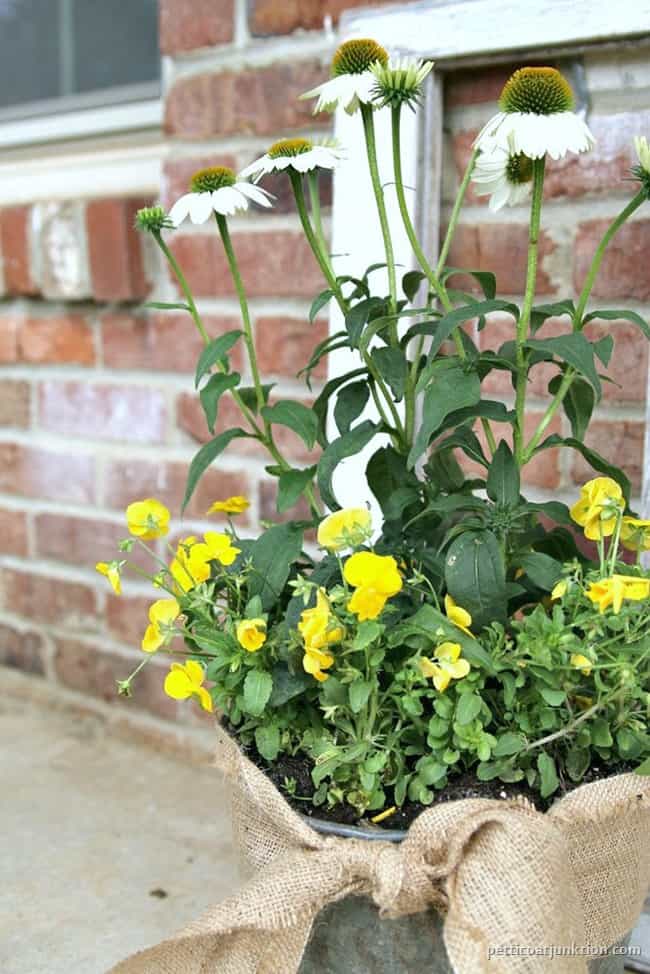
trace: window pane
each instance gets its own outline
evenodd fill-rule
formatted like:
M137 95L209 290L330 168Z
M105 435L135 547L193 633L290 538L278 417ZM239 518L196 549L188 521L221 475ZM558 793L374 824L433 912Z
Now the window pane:
M60 92L58 12L58 0L0 0L0 108L48 98L56 97Z
M75 92L87 92L114 86L150 81L158 78L160 58L158 48L157 23L157 0L75 0L74 30L75 36L74 50L76 67Z
M160 62L157 26L157 0L0 0L0 109L135 84L155 81L159 78Z

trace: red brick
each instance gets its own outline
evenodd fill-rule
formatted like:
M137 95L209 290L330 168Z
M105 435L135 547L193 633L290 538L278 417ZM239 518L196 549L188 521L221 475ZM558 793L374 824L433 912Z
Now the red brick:
M233 40L234 18L234 0L160 0L159 13L159 32L161 52L168 55L192 50L198 48L227 43Z
M14 316L7 315L0 317L0 364L8 364L15 363L18 359L18 336L20 323L20 319Z
M277 523L293 520L311 520L312 514L308 501L303 495L296 504L285 512L280 515L277 510L277 493L278 487L276 479L268 479L260 482L259 506L260 519Z
M139 649L144 631L148 623L148 608L156 598L153 594L151 598L108 595L106 603L106 619L109 632L114 638L123 643Z
M86 211L86 222L93 293L95 300L124 301L140 299L146 296L148 289L143 260L140 236L134 225L135 212L147 202L141 199L114 199L95 200L88 203Z
M216 156L212 154L198 156L173 158L165 162L163 167L162 188L162 202L165 207L171 207L176 200L190 190L190 180L197 171L205 168L222 166L237 171L237 159L230 154Z
M30 402L30 383L20 380L11 380L3 377L0 381L0 427L25 428L29 426L31 413Z
M515 65L497 65L492 67L474 68L446 73L444 87L445 105L446 109L462 106L492 102L497 102L501 94L504 85L516 67Z
M316 60L296 63L289 58L285 62L264 67L197 75L178 81L170 91L166 103L165 130L168 134L189 139L207 139L215 136L274 135L298 129L330 124L329 115L312 116L312 103L299 100L299 95L326 80L329 72Z
M154 574L157 569L150 556L136 545L128 555L119 552L118 545L121 540L129 536L125 522L118 523L87 517L71 516L63 514L43 513L35 517L36 551L38 556L93 569L97 561L111 561L119 558L123 558L140 566ZM130 574L127 568L125 572L126 578ZM100 579L100 585L106 580Z
M612 335L615 347L607 370L600 363L599 372L614 381L603 383L603 399L610 402L623 403L644 403L646 399L646 392L648 368L648 341L636 326L624 320L616 321L602 321L594 320L585 327L585 334L592 341L596 341L608 335Z
M67 315L59 317L27 319L22 325L19 335L20 357L22 361L41 364L69 364L92 365L95 359L92 330L85 318L78 315Z
M543 451L535 456L525 467L522 474L523 484L548 489L558 488L560 482L559 449L555 448ZM533 434L543 415L542 411L529 410L524 419L524 434L527 442ZM464 470L471 475L485 476L485 471L483 467L468 458L458 449L456 454ZM502 438L512 446L512 426L502 423L491 423L497 445ZM561 420L557 415L548 428L544 438L561 432ZM477 422L475 432L481 442L488 458L485 435L481 426Z
M278 376L294 378L299 370L306 365L316 345L328 336L328 322L320 318L310 325L306 319L300 319L273 317L265 317L257 320L255 331L259 365L262 373L266 376ZM323 358L312 374L318 380L327 376L327 360Z
M288 34L298 29L311 30L322 30L325 17L330 16L335 24L344 10L367 6L377 7L390 0L281 0L252 0L250 7L249 25L252 34L258 36Z
M648 272L648 253L650 249L650 219L633 221L623 226L608 246L592 292L592 297L610 299L616 298L645 300L650 298L650 276ZM579 224L575 242L574 285L577 290L581 290L596 248L611 221L604 219L596 219Z
M3 272L5 289L8 294L30 295L38 292L31 274L29 250L29 225L31 210L28 206L17 206L4 209L0 212L0 241L3 265Z
M245 286L250 297L311 297L323 290L325 283L309 246L301 233L279 230L268 232L242 232L233 234L233 245ZM195 296L211 296L234 295L235 291L220 241L215 236L183 234L175 239L172 249L184 272Z
M5 624L0 624L0 663L16 668L34 675L44 676L44 652L43 637L39 633L32 631L21 631Z
M639 420L618 420L602 418L592 421L585 439L586 445L594 449L610 462L624 471L629 478L635 492L639 492L642 485L645 430L645 424ZM597 475L579 453L573 453L572 476L575 483L580 484Z
M1 443L0 448L0 491L41 499L59 500L69 503L95 503L95 462L92 456L61 453L14 443Z
M528 240L528 227L522 224L490 224L460 224L456 230L448 261L449 266L492 271L497 277L497 293L504 295L522 294L525 286ZM554 284L544 268L544 260L555 251L555 244L543 230L540 237L537 283L537 295L555 293ZM459 276L452 280L452 287L476 288L476 284L470 279Z
M160 442L164 439L166 416L165 401L162 393L153 389L116 385L92 385L74 381L64 382L51 380L41 383L39 399L40 424L44 429L63 434L107 440L145 443Z
M160 313L160 315L146 316L125 313L121 314L107 314L101 321L104 363L109 368L155 370L194 373L198 359L205 346L189 314ZM232 330L241 330L240 319L208 315L203 317L203 322L209 336L213 338ZM238 341L229 354L233 370L242 370L244 357L242 343Z
M6 610L34 621L78 628L96 627L96 591L88 585L53 577L3 568L0 572L0 604Z
M177 702L166 696L163 689L164 678L169 665L154 659L134 678L132 699L118 696L117 681L126 679L138 663L137 658L121 656L68 638L56 640L54 664L57 678L64 685L74 690L89 694L116 706L129 706L143 709L159 717L174 719L177 711Z
M2 539L1 548L3 554L25 557L28 553L27 517L24 512L6 509L0 509L0 535Z
M132 501L146 497L155 497L168 506L173 515L179 516L187 478L188 467L187 463L160 463L132 460L108 462L106 473L106 506L111 509L123 511ZM243 472L226 471L216 466L209 469L200 480L186 513L188 517L204 517L213 500L239 494L250 496L248 476Z

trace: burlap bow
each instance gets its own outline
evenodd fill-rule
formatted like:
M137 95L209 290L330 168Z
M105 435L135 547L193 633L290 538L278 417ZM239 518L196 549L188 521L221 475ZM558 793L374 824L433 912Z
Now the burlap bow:
M368 895L385 916L401 916L433 907L444 915L444 942L455 974L584 974L589 967L585 953L553 958L536 953L494 954L502 944L526 948L609 946L621 938L636 923L650 879L650 781L628 773L577 789L542 815L526 802L467 800L433 806L415 821L402 844L320 836L293 811L265 775L243 756L235 743L219 729L216 762L232 784L234 839L252 878L243 889L164 942L117 965L110 974L297 974L314 919L324 906L350 895Z

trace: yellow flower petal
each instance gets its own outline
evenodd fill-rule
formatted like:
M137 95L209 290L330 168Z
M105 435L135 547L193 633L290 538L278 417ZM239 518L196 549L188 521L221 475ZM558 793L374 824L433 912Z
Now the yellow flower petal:
M571 654L570 661L571 666L581 671L585 676L589 676L592 672L593 666L592 661L582 654Z
M557 582L552 590L551 595L551 600L556 600L562 598L566 593L568 589L568 583L565 578Z
M213 710L213 706L212 699L208 691L203 687L198 687L195 692L201 706L205 711L212 712Z
M266 641L266 623L262 618L240 620L236 627L236 633L237 639L241 646L249 652L256 652L263 646Z
M472 622L472 618L471 614L461 607L457 605L451 595L447 594L444 600L445 612L449 620L460 629L469 635L472 635L470 628Z
M380 615L384 608L388 597L374 588L362 586L356 589L347 605L348 610L356 615L359 621L363 621L376 619Z
M224 513L232 515L244 513L249 508L250 503L244 496L233 496L221 501L215 501L207 511L207 515L215 513Z
M462 650L460 644L449 642L444 642L438 646L435 655L438 660L443 660L447 662L455 662L460 657Z
M164 637L158 625L152 623L146 629L143 637L141 647L144 652L153 653L163 645Z
M166 535L169 529L170 512L162 503L152 498L135 502L129 505L126 510L126 516L128 528L131 534L144 540L151 540Z
M447 689L451 681L451 675L441 668L437 668L437 672L434 674L433 679L434 685L437 690L442 693Z
M176 669L173 664L171 671L167 675L164 682L164 692L173 699L182 700L188 699L192 694L194 689L190 681L184 671Z
M364 587L373 589L387 597L391 597L397 594L402 588L403 582L398 570L397 563L392 556L380 556L370 552L357 552L348 559L344 567L344 576L349 585L356 587Z
M153 603L149 609L149 618L152 623L159 624L170 624L177 618L180 613L180 608L176 599L160 599Z
M320 523L317 534L317 541L320 546L331 551L337 551L363 543L371 534L371 514L366 508L348 508L343 510L332 513Z
M98 562L95 567L96 571L106 577L117 595L120 595L122 590L121 585L121 578L119 564L116 562L104 563L106 562Z

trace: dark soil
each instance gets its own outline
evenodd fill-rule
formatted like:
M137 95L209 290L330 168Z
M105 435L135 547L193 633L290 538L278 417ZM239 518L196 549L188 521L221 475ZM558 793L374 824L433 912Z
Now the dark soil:
M370 812L362 818L355 809L346 804L329 809L324 805L315 807L310 800L315 790L311 777L313 763L305 756L281 756L271 765L261 757L254 746L241 747L247 757L266 774L294 810L306 816L347 825L366 826L373 824L372 819L379 812ZM633 770L633 765L620 763L616 765L591 767L581 782L563 780L558 791L545 800L524 782L507 784L498 780L485 782L478 780L472 772L466 772L451 779L445 787L435 793L434 804L463 799L475 798L510 800L523 797L541 812L545 812L556 801L580 785L596 781ZM395 813L377 824L380 828L393 829L407 829L419 814L430 807L419 803L406 802ZM295 781L295 792L288 795L285 785L286 778ZM224 722L225 729L236 738L236 730ZM389 793L386 802L387 809L392 804Z

